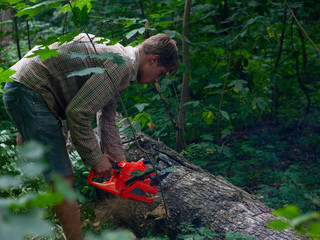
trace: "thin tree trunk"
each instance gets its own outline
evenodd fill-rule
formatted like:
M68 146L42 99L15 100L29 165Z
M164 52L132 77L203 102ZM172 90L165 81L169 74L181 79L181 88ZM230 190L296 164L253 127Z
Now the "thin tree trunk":
M145 15L144 11L143 0L139 0L139 4L141 12L142 18L145 19Z
M68 12L66 12L64 18L65 16L64 21L64 23L62 31L62 35L64 35L66 33L67 29L68 14Z
M275 114L277 117L279 106L279 90L276 79L277 69L278 68L282 53L284 38L285 33L285 29L287 14L287 10L285 6L284 8L283 25L280 40L280 44L277 57L274 68L273 73L272 73L274 77L274 85L273 83L274 91L274 106Z
M30 36L29 25L29 21L26 21L27 33L28 47L30 51L31 49L31 41Z
M12 15L14 24L15 38L17 48L18 58L20 59L22 58L20 46L19 35L19 31L18 27L17 18L13 15L15 15L15 10L12 10Z
M179 126L176 137L176 149L179 153L181 151L185 148L184 135L184 128L185 120L186 108L185 103L187 102L190 73L190 69L189 48L189 43L183 40L182 43L183 60L183 64L185 64L187 68L187 72L184 74L183 79L181 94L180 101L180 112L178 118L178 124ZM192 2L192 0L186 0L185 3L184 13L183 26L182 34L186 37L189 38L189 23L190 13Z
M310 110L311 100L309 95L308 90L304 84L303 83L300 72L299 67L299 55L300 55L299 51L295 50L293 36L293 27L294 19L292 20L291 29L291 37L292 49L294 57L295 57L296 63L295 67L296 71L297 80L300 88L304 94L307 100L307 106L305 111L305 115L307 115L308 114ZM302 53L305 54L305 52ZM302 37L303 39L303 36Z

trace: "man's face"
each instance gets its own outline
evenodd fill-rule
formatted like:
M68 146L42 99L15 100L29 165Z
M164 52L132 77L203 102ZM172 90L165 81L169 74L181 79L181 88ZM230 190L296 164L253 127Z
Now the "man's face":
M155 57L151 57L147 63L145 64L139 69L137 79L138 77L138 83L141 84L152 84L159 81L160 77L165 75L166 73L167 75L168 70L166 67L162 66L158 66L158 59L155 54Z

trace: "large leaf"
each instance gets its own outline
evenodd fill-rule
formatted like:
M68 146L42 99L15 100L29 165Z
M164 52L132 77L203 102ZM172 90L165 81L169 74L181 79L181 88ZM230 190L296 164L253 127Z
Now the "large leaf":
M290 204L291 205L288 205L283 208L278 209L273 212L274 215L284 217L290 220L299 216L300 215L300 211L298 206Z
M290 225L289 223L281 220L274 220L270 222L269 222L267 226L269 227L267 228L271 228L275 229L279 231L281 231L289 227Z
M177 37L178 39L183 40L189 43L191 43L189 39L181 34L175 31L171 30L165 30L164 32L168 34L170 37L171 38Z
M12 214L11 211L7 210L1 209L0 222L1 222L0 227L0 233L1 239L19 240L23 239L27 235L47 236L52 234L52 225L48 222L44 220L44 211L37 209L33 209L26 212L16 214Z
M150 105L150 103L137 103L139 104L135 104L134 107L135 107L140 111L138 112L142 112L143 111L145 107Z
M102 54L85 54L72 52L70 56L71 59L75 58L79 58L83 60L88 57L93 58L107 58L112 60L114 64L120 65L124 64L125 61L123 57L116 53L111 52L107 52Z
M9 188L17 188L21 186L21 181L15 177L14 176L4 175L5 176L0 176L0 190L3 190Z
M37 4L36 5L25 8L17 12L16 16L19 17L23 16L24 15L28 15L27 20L33 17L38 13L44 8L56 8L61 6L61 0L49 0L41 3Z
M29 58L35 57L39 55L40 55L41 60L43 61L51 57L58 57L59 54L57 49L50 49L47 47L43 48L41 48L37 50L33 51L33 54L26 57Z
M138 31L140 29L135 29L133 30L128 33L127 32L126 38L129 39L135 35Z
M9 77L12 75L16 72L16 71L9 69L4 70L3 68L0 68L0 83L11 81L13 80Z
M223 111L221 111L221 115L227 120L229 121L230 120L229 115L227 112Z
M79 7L73 8L73 12L72 19L75 25L81 27L86 26L90 23L88 13L88 9L86 5L81 9L77 8Z
M84 0L78 1L80 0L75 0L71 2L72 7L78 7L81 11L85 6L87 11L89 13L91 10L92 6L91 1L93 0ZM69 4L67 4L63 6L60 11L61 13L65 13L70 11L72 10Z
M83 76L88 75L93 73L97 73L100 74L104 72L105 70L104 68L98 67L94 67L90 68L86 68L79 70L74 71L68 75L68 77L79 76Z

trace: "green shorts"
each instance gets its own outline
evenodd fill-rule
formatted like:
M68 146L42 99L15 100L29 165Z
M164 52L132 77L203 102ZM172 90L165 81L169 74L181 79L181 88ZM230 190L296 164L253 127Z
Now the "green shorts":
M52 181L51 173L56 173L63 177L67 177L73 175L72 165L67 151L65 138L63 134L61 121L54 116L48 107L45 101L40 94L15 81L6 83L5 87L6 91L3 98L4 105L8 114L22 136L27 141L34 140L39 142L49 150L45 156L49 164L49 168L43 172L44 179L47 181Z

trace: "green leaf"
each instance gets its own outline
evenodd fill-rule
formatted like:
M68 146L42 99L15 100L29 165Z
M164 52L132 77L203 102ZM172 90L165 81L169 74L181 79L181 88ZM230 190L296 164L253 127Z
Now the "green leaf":
M141 128L143 128L147 122L151 120L151 116L148 114L144 112L137 114L133 120L134 121L141 123Z
M70 58L72 59L75 58L79 58L83 60L88 57L93 58L106 58L112 60L114 64L120 65L124 64L125 61L123 57L120 55L116 53L111 52L107 52L102 54L86 54L71 52Z
M222 139L226 137L227 136L231 135L231 133L230 129L227 128L225 129L220 133L222 134L221 137Z
M13 5L23 0L2 0L2 2L5 2L11 4L9 5Z
M141 34L143 34L145 31L145 27L142 27L137 31Z
M11 81L13 80L9 77L11 76L17 71L9 69L4 70L3 68L0 68L0 83L2 83Z
M297 227L302 224L316 220L319 220L319 217L317 212L312 212L310 213L304 214L294 218L294 219L291 220L291 226L293 227Z
M310 222L309 224L308 231L311 237L320 237L320 222Z
M267 106L267 102L262 98L258 97L259 98L254 98L252 102L253 107L255 105L259 106L260 109L265 110Z
M135 104L134 107L135 107L140 111L138 112L142 112L143 111L145 107L150 105L150 103L137 103L139 104Z
M281 231L289 227L290 225L289 223L281 220L272 220L274 221L270 221L267 226L269 227L267 228L277 229L275 230Z
M25 20L28 20L33 17L38 13L44 8L56 8L61 6L61 0L50 0L37 4L36 5L25 8L24 9L17 12L16 16L19 17L23 16L24 15L28 15L27 19Z
M76 26L77 26L81 27L86 26L90 23L88 13L88 8L86 5L81 9L77 7L74 7L73 10L72 20Z
M229 148L225 146L223 146L222 149L223 154L227 157L230 158L231 157L231 153Z
M44 220L45 218L45 211L38 209L33 209L28 211L16 214L13 214L10 212L3 216L3 211L2 211L0 228L1 238L4 239L9 239L13 240L24 239L27 234L29 235L44 236L49 236L52 232L52 226L49 222Z
M172 21L162 21L156 24L158 25L158 26L162 28L166 28L170 25L176 22Z
M140 29L135 29L131 31L126 35L126 38L129 39L135 35L138 31Z
M227 120L229 121L230 117L229 119L229 114L227 112L223 111L221 111L221 115Z
M120 121L116 123L118 124L116 124L118 127L124 123L126 120L127 122L127 118L125 118ZM129 118L130 122L132 122L132 118L130 116Z
M192 105L193 107L197 107L199 105L200 101L190 101L182 105L185 106Z
M223 84L222 83L219 83L215 84L210 84L205 87L204 88L204 89L208 89L212 88L219 87Z
M207 124L210 125L213 121L215 117L212 111L206 111L202 113L202 117Z
M68 77L79 76L83 76L88 75L93 73L96 74L100 74L104 72L105 70L104 68L98 67L94 67L90 68L86 68L79 70L74 71L68 75Z
M81 30L79 29L77 30L74 31L74 32L67 34L64 35L59 37L58 39L59 43L59 47L60 46L65 43L68 42L72 41L80 32L81 34Z
M277 209L273 211L273 213L274 215L284 217L290 220L299 216L300 216L300 212L298 206L290 204L291 205L288 205L283 208Z
M70 184L57 174L54 174L52 175L54 188L57 193L61 193L64 197L66 200L70 201L75 200L77 196L74 190L74 189L71 188Z
M74 8L78 7L81 11L85 6L88 14L91 11L92 7L91 1L93 0L84 0L78 1L80 0L75 0L71 2L72 7ZM64 5L61 9L60 12L60 13L64 13L69 12L72 10L69 4Z
M181 40L183 40L189 43L192 43L187 39L189 38L187 38L181 34L175 31L171 30L165 30L164 32L170 36L170 38L172 38L176 37Z
M141 124L139 122L135 121L133 121L132 124L132 126L136 132L141 132ZM131 132L131 129L130 130Z
M51 57L58 57L59 54L57 49L50 49L46 46L45 48L41 48L34 51L33 50L33 54L26 57L27 58L32 58L38 56L39 54L42 61L43 61Z
M16 177L7 175L2 175L4 176L0 176L0 190L4 190L10 188L16 188L20 187L22 183L21 180L17 179Z
M42 158L44 155L46 151L46 150L42 144L38 142L34 141L29 141L24 145L17 147L17 150L20 155L29 162L36 161Z
M32 208L39 208L51 206L58 204L62 202L63 202L64 198L61 192L47 192L47 193L37 194L35 198L29 203L29 206Z

